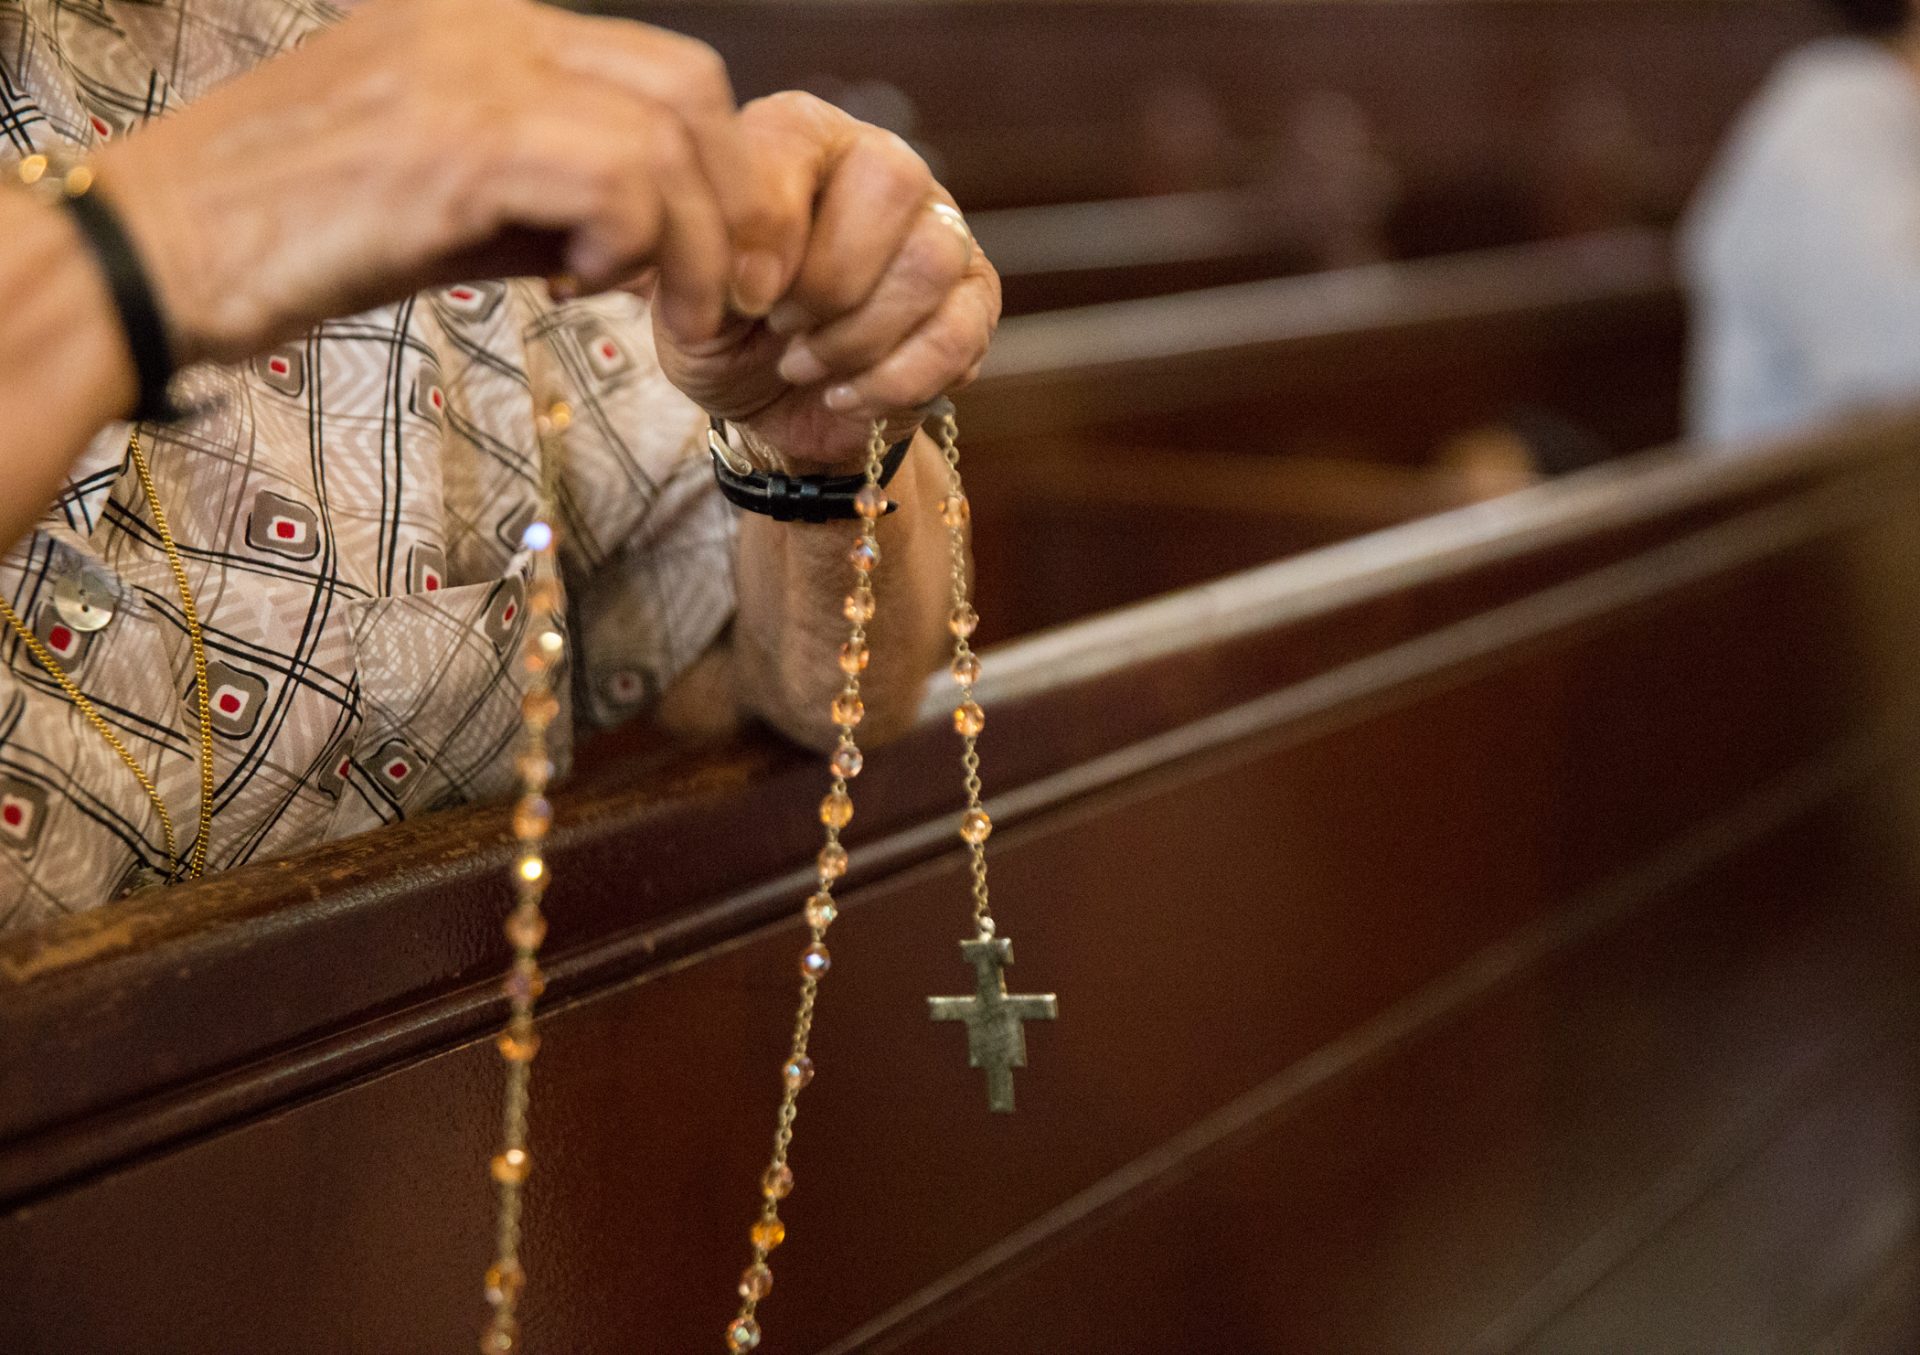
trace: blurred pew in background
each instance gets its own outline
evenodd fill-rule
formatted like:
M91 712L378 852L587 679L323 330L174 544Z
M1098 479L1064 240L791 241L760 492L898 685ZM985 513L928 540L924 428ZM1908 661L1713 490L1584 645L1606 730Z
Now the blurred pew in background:
M1275 211L1333 218L1386 206L1384 239L1391 254L1411 256L1615 225L1670 221L1731 117L1775 56L1821 27L1811 0L1614 0L1583 4L1472 0L1303 0L1299 3L1035 3L1031 0L919 0L648 3L603 0L600 5L712 41L728 59L742 95L809 87L909 136L926 151L969 212L1183 191L1254 190L1277 194Z
M977 502L983 617L991 637L1005 638L1515 488L1528 471L1554 473L1670 440L1678 434L1684 314L1662 234L1624 231L1012 318L1005 323L981 383L963 399L969 485ZM1522 478L1487 484L1474 439L1517 443Z

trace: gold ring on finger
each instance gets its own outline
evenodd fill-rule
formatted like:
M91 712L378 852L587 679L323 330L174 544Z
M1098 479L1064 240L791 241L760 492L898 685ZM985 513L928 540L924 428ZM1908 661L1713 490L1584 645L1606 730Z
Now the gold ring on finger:
M970 257L976 246L976 240L962 213L955 207L943 201L936 201L928 203L928 209L944 224L950 227L966 244Z

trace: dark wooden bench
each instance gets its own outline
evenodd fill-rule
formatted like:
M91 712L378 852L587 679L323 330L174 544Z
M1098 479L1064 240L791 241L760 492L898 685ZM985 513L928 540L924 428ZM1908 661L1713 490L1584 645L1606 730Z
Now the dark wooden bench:
M871 3L595 0L594 7L632 14L712 41L727 57L743 95L797 86L818 89L898 127L924 146L968 210L1109 199L1171 188L1238 188L1272 170L1305 106L1329 96L1342 102L1370 132L1398 182L1388 236L1401 255L1480 247L1595 225L1670 220L1733 115L1777 55L1823 26L1811 0L1611 0L1594 5L1463 0L1409 6L1396 0L1301 0L1295 3L1033 3L1029 0L875 0ZM1169 122L1184 129L1165 145Z
M971 490L982 506L979 548L988 633L1001 639L1466 502L1484 492L1440 455L1449 442L1478 429L1547 426L1546 441L1576 439L1581 458L1612 456L1672 439L1679 431L1684 312L1661 233L1633 230L1019 317L1006 321L982 382L964 401Z
M1314 271L1321 265L1311 222L1279 218L1265 211L1262 199L1249 193L1216 190L1102 201L992 210L970 214L969 221L978 241L1001 275L1005 314L1014 315L1174 293Z
M923 995L956 990L965 887L942 716L871 759L798 1139L767 1349L830 1355L977 1351L1624 1352L1913 1349L1916 1192L1916 694L1920 694L1920 421L1893 420L1723 461L1659 452L1211 583L990 652L985 692L998 908L1026 985L1060 992L1063 1019L1032 1031L1017 1117L990 1117L952 1028L925 1022ZM472 1348L500 1073L492 1045L509 845L504 814L484 809L431 818L0 941L0 1349L24 1352L413 1352ZM789 1014L819 769L773 743L651 752L635 740L591 758L559 811L550 999L535 1087L529 1349L571 1352L715 1350L743 1256Z

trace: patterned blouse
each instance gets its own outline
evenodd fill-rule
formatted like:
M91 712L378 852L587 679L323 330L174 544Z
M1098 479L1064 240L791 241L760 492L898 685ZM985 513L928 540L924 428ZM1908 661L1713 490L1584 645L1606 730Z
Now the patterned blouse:
M731 519L700 452L703 416L661 376L643 306L625 297L554 307L536 285L490 282L452 287L321 328L244 366L192 369L175 390L192 415L177 425L143 429L143 443L206 630L217 777L209 870L286 853L421 811L497 796L509 790L519 691L513 655L524 610L519 539L535 507L535 409L558 397L573 404L562 489L577 704L598 724L630 717L712 644L732 612ZM92 443L39 528L0 561L0 589L155 781L187 845L198 813L197 714L190 646L177 590L127 450L128 429L116 426ZM179 106L338 15L308 0L0 0L0 173L37 148L85 149ZM114 898L166 866L159 820L137 780L14 637L0 628L0 928L25 925Z

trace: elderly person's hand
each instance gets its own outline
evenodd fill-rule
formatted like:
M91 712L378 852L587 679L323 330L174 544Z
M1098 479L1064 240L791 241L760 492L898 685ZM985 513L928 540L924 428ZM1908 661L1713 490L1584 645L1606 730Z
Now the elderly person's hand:
M762 288L783 298L764 320L735 315L717 336L680 333L673 312L656 311L656 337L666 374L703 406L745 427L769 455L804 474L829 464L860 461L873 419L886 419L897 437L918 422L914 409L973 380L1001 312L999 279L923 160L895 135L864 124L810 95L789 93L753 102L742 113L760 184L772 194L772 220L759 226L773 252ZM671 285L671 263L661 269L662 286Z
M694 342L719 332L730 305L763 312L784 288L768 247L786 248L791 230L775 187L759 180L720 58L696 41L639 24L574 15L523 0L372 0L335 28L105 152L97 165L100 187L120 209L156 283L182 358L239 359L325 319L398 298L428 285L479 277L568 272L589 289L614 285L655 264L662 270L659 311L675 332Z
M523 0L371 0L344 23L100 156L99 184L119 206L148 265L183 359L238 359L314 325L436 284L485 276L558 274L591 291L647 274L656 293L655 326L666 373L704 408L738 422L775 458L801 473L858 460L874 417L904 433L920 405L971 380L999 317L999 280L923 161L903 141L804 94L777 95L736 111L721 60L699 42L636 23L578 16Z

